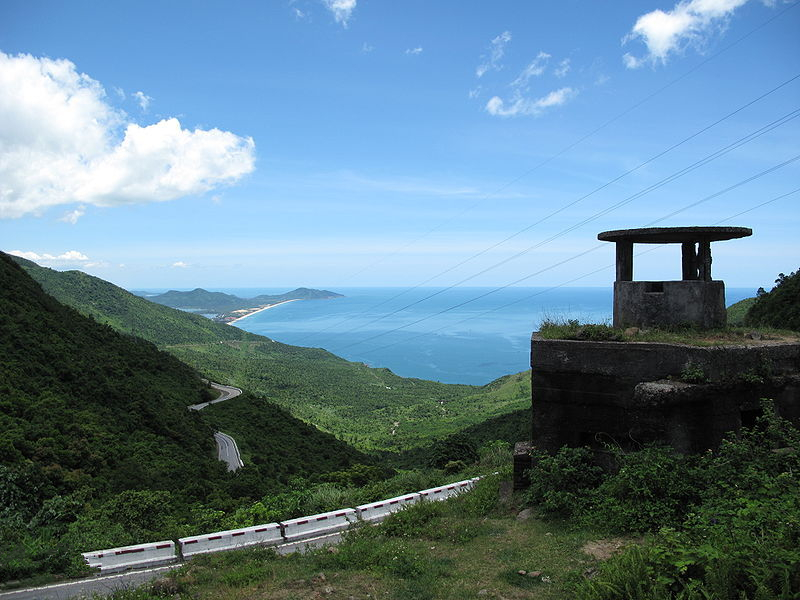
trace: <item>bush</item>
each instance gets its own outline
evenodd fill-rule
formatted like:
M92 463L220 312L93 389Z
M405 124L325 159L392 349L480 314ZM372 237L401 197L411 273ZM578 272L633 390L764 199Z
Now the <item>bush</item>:
M774 600L800 597L800 432L774 414L770 403L764 402L764 416L757 420L756 427L728 438L719 449L692 460L671 457L659 449L650 449L637 458L627 457L627 473L609 478L599 489L607 492L610 486L627 482L608 503L609 511L601 507L595 515L608 517L612 526L620 529L625 519L640 519L640 526L654 528L660 519L674 523L674 527L662 527L644 547L632 547L603 564L593 579L578 586L574 596L582 600L643 599L697 600L720 599L753 600Z
M585 519L593 525L619 532L641 532L657 530L661 527L678 525L682 521L691 505L698 500L698 484L701 478L695 467L693 458L676 454L670 447L647 447L639 451L618 455L619 471L606 478L593 495L594 501L586 512Z
M554 455L539 453L533 457L533 467L529 472L531 484L525 495L526 501L539 507L543 514L547 516L567 517L578 514L585 508L592 490L596 488L602 479L602 470L592 463L592 452L587 448L577 448L563 447Z
M478 460L478 454L474 443L465 435L457 433L441 440L439 440L432 445L428 461L428 465L433 468L442 469L450 462L459 461L465 464L472 464Z

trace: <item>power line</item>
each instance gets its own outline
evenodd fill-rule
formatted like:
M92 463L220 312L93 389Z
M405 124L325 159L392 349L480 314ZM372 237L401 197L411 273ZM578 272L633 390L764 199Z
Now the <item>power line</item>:
M526 276L465 301L433 314L416 320L406 324L353 343L338 349L338 351L345 350L349 348L395 332L417 324L464 306L475 301L486 297L499 291L526 281L547 271L583 256L604 246L600 244L566 259ZM700 200L685 207L687 209L698 205L767 175L796 161L800 160L800 154L791 158L707 196ZM597 215L605 214L611 210L606 209ZM648 224L651 225L664 219L661 218ZM594 219L590 217L581 223L585 223ZM622 201L615 206L621 206L626 202ZM673 215L683 211L674 211ZM568 230L575 229L575 225Z
M799 73L749 101L722 117L656 154L639 164L541 218L533 223L423 281L375 305L371 309L378 308L400 297L409 292L422 287L440 277L482 256L559 214L644 167L741 112L800 78ZM797 116L798 109L771 123L743 138L672 175L673 180L735 149L737 142L741 145L770 130ZM400 308L350 330L346 333L354 331L419 304L481 275L555 239L559 235L531 247L469 277ZM349 317L320 330L317 334L339 326L355 318ZM670 181L663 180L640 193L643 195ZM312 336L307 335L296 342L301 344ZM561 233L569 233L570 229Z
M771 23L799 4L798 0L727 45L709 56L676 78L657 89L589 132L521 174L515 177L491 191L457 214L410 241L398 249L376 260L347 277L344 281L348 281L393 256L467 213L488 199L508 188L579 145L596 134L695 72ZM408 289L408 291L421 287L424 283Z
M611 263L557 285L545 289L497 307L487 310L480 314L471 316L454 323L446 325L434 330L421 333L406 339L394 342L368 350L363 351L364 355L386 349L402 343L407 343L419 338L437 333L442 330L456 326L507 308L560 288L564 287L603 271L614 268L615 264ZM715 226L787 197L800 192L800 187L793 190L751 207L745 210L717 221ZM698 201L685 206L681 209L670 214L674 215L694 207L725 192L725 189L706 197ZM657 246L637 252L636 257L661 249L661 247ZM661 221L666 217L645 224L645 228ZM600 245L580 254L584 255L604 245ZM752 180L752 178L747 179L742 184Z
M549 243L613 211L634 201L655 190L660 188L757 138L790 121L800 116L800 108L795 110L746 135L732 143L677 171L659 181L632 195L609 206L545 239L483 269L461 280L402 307L349 330L344 333L351 333L423 302L461 285ZM777 170L786 164L782 164L772 168ZM763 176L766 172L758 176Z

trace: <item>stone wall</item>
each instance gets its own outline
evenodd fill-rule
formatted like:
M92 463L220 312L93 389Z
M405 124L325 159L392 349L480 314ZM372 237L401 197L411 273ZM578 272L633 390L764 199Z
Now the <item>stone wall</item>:
M531 352L533 444L540 449L553 452L564 445L601 448L605 442L633 449L649 442L668 443L681 452L696 452L718 444L726 432L751 424L758 414L761 398L773 398L779 415L800 424L800 343L779 343L756 346L732 345L721 347L701 347L676 344L625 342L595 342L541 339L534 335ZM704 380L699 383L685 383L678 378L687 367Z

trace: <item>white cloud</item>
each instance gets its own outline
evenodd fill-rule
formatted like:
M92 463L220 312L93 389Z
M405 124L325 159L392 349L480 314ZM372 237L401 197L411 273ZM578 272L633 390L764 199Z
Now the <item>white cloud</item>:
M468 95L469 99L473 99L479 96L482 90L482 86L477 86L476 88L469 90Z
M64 214L59 220L65 222L75 225L80 217L82 217L85 213L85 206L80 206L75 209Z
M67 251L59 255L54 255L46 253L41 254L31 251L12 250L7 253L13 255L37 262L81 262L90 261L89 257L79 251L73 250Z
M505 31L492 40L490 44L489 55L482 57L483 61L476 69L476 75L479 79L487 72L491 70L500 70L500 62L504 54L507 43L511 41L512 37L510 31Z
M541 76L545 71L547 63L551 57L551 55L545 52L539 52L532 62L525 68L515 80L511 82L510 86L517 88L523 88L527 87L529 80L533 77Z
M370 53L374 50L374 46L369 44L365 41L362 45L362 52L366 53Z
M149 107L149 106L152 101L152 97L148 96L140 91L136 91L133 95L139 104L141 109L145 112Z
M508 117L521 115L532 116L537 116L541 114L548 108L562 105L577 94L577 90L569 87L565 87L551 92L545 96L535 99L524 98L518 95L507 105L500 97L496 96L492 97L487 103L485 108L488 113L494 116Z
M410 48L405 50L405 54L410 55L417 55L422 53L424 48L420 47L416 47L414 48Z
M555 67L554 74L559 78L563 78L569 71L571 66L570 64L571 62L569 58L561 60L556 68Z
M78 72L74 64L66 59L39 58L28 55L13 56L0 52L0 165L0 218L14 218L30 214L39 215L52 206L75 203L109 206L120 204L170 200L207 191L220 185L233 182L254 169L254 140L219 130L184 129L175 117L145 126L129 123L126 115L109 105L102 84L87 75Z
M357 0L321 0L327 9L331 11L334 16L335 21L342 24L343 27L347 27L352 14L356 7Z
M301 10L295 7L293 9L296 18L300 20L304 19L306 17L306 13L305 13Z
M190 265L189 264L182 261L176 261L178 262L174 262L171 266L174 268L186 268Z
M683 0L675 5L672 10L664 11L657 9L639 17L630 33L623 39L623 43L638 39L644 42L647 47L647 54L643 57L635 57L628 53L623 56L623 62L627 68L637 68L648 62L654 64L665 63L671 53L680 52L690 45L702 45L708 35L716 29L724 29L730 16L749 0Z

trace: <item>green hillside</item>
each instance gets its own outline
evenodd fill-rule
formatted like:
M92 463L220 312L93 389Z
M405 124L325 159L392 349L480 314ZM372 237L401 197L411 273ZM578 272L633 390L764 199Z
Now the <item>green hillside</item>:
M10 257L25 269L42 287L46 292L61 302L102 323L109 325L118 331L140 337L158 345L247 339L251 336L240 329L214 322L202 316L175 310L146 300L108 282L79 271L58 271L40 266L33 262L19 257Z
M237 386L263 396L290 410L292 414L364 450L382 450L397 451L428 444L432 439L442 437L497 416L530 406L530 373L526 372L505 377L484 386L447 384L399 376L386 369L371 368L361 363L348 362L323 350L296 347L261 338L265 341L229 342L221 344L190 344L166 347L175 356L208 374L214 380Z
M745 318L750 308L755 302L757 298L746 298L727 307L727 324L730 326L743 326L745 322Z
M119 333L57 302L5 254L0 253L0 581L45 573L76 573L82 563L78 552L185 535L219 527L227 515L267 494L285 489L298 478L309 480L371 462L364 456L333 437L295 419L274 404L247 395L195 413L186 407L213 397L195 370L147 341ZM238 406L247 423L237 423L234 415L218 419L235 434L243 427L253 428L249 439L242 445L250 464L231 475L217 459L212 433L218 427L217 416L226 406Z
M226 325L216 324L203 317L152 303L100 279L75 271L60 272L40 267L22 259L17 259L49 294L92 317L121 331L145 337L214 380L240 387L256 395L266 397L298 417L364 450L380 449L394 451L424 446L434 438L443 437L491 418L530 406L530 372L504 377L484 386L454 385L397 376L386 369L376 369L342 359L324 350L286 345ZM239 411L237 403L226 404L226 410Z
M788 276L781 272L775 281L776 285L768 292L760 289L758 297L748 312L745 318L745 324L752 326L766 326L800 331L800 268Z

